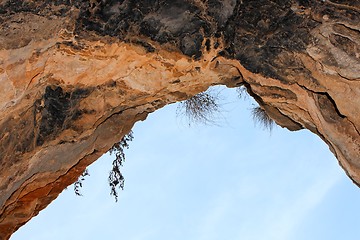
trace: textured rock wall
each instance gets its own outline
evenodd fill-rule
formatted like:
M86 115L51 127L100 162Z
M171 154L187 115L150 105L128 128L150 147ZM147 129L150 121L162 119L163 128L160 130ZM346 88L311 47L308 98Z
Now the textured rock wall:
M222 84L232 87L244 85L248 91L278 124L291 130L306 128L318 135L327 143L348 175L356 184L360 184L359 138L360 120L360 5L358 1L334 0L330 1L310 0L206 0L149 0L137 1L133 0L113 1L102 0L56 1L31 1L1 0L0 5L0 228L0 239L5 239L54 200L65 187L75 181L88 164L94 161L130 130L135 122L146 118L147 114L167 104L189 98L213 85Z

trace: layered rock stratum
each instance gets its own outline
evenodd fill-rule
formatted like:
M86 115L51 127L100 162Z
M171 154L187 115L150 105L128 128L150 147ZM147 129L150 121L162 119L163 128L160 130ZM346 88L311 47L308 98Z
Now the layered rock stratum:
M356 0L120 0L38 0L0 0L0 233L0 239L8 239L10 235L54 200L65 187L74 182L87 166L108 150L128 132L136 121L144 120L148 114L170 103L187 99L213 85L225 85L229 87L245 86L248 92L279 125L293 131L305 128L320 136L328 145L349 177L359 186L360 178L360 2Z

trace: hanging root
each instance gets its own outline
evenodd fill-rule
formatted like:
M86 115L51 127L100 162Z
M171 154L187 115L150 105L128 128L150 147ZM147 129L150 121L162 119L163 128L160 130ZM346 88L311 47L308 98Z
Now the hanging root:
M275 125L275 121L270 117L264 109L259 106L252 108L252 115L255 122L258 123L266 129L268 129L271 131L274 125Z

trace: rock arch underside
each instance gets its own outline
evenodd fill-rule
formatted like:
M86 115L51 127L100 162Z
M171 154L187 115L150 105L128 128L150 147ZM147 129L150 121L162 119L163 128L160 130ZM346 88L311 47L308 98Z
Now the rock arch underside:
M225 85L229 87L245 86L248 92L279 125L293 131L305 128L320 136L327 144L338 160L340 165L356 185L360 183L360 0L112 0L0 0L0 218L0 239L8 239L10 235L54 200L65 187L74 182L87 166L107 151L129 131L136 121L144 120L148 114L170 103L187 99L213 85Z

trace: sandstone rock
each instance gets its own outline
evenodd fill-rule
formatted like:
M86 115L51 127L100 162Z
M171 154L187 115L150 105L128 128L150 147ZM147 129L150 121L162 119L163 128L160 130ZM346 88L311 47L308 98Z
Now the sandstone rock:
M185 0L108 1L93 0L69 1L65 0L49 1L31 1L1 0L0 5L0 119L0 238L5 239L49 204L65 187L74 182L87 166L108 150L130 130L135 122L146 118L147 114L170 103L186 99L205 90L212 85L222 84L232 87L244 85L248 91L278 124L291 130L306 128L318 135L327 143L354 184L360 184L359 138L360 118L360 5L357 1L249 0L211 0L207 1Z

